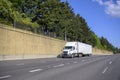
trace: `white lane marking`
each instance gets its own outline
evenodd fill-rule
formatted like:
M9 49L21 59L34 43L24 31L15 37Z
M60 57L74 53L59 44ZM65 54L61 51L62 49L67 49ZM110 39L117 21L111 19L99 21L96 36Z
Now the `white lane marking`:
M112 64L112 61L110 61L109 64Z
M108 69L108 67L106 67L103 71L102 73L104 74Z
M41 61L42 63L46 63L46 61Z
M82 60L83 63L85 60Z
M66 63L69 64L71 63Z
M79 63L75 61L75 62L72 63Z
M8 76L4 76L0 77L0 79L3 79L8 78L13 76L10 75L6 75Z
M35 69L33 70L28 71L30 72L35 72L42 71L42 69Z
M61 64L57 65L52 67L60 67L64 66L64 64Z
M20 64L15 64L19 66L24 65L24 63L23 63L18 63Z

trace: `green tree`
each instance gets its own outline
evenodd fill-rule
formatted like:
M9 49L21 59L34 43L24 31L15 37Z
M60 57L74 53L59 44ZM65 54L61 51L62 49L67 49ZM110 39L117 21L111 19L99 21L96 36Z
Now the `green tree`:
M0 22L3 23L8 24L8 25L12 24L13 19L11 15L12 9L11 8L12 4L7 0L0 0Z
M67 40L70 41L78 41L90 44L94 47L98 47L99 48L108 50L116 52L119 52L120 50L120 49L114 47L106 38L102 37L100 38L91 30L86 21L80 14L74 14L74 12L73 10L67 1L66 2L62 2L59 0L0 0L0 23L2 23L10 25L14 25L14 27L26 30L39 34L43 34L61 39L64 39L66 33Z

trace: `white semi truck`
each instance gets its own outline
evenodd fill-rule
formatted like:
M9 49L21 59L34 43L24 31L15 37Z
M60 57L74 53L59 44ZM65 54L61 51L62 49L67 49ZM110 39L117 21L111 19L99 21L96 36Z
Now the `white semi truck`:
M83 56L88 56L92 54L92 46L91 45L79 42L67 42L65 45L65 46L61 54L60 55L62 58L67 57L72 57L70 58Z

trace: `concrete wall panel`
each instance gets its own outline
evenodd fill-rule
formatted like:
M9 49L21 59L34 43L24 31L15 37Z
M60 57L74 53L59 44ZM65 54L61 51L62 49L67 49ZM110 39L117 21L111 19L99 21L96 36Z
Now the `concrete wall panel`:
M58 55L60 53L64 46L66 42L64 41L52 38L40 35L34 34L30 32L21 30L14 28L9 28L11 27L6 25L0 24L0 57L1 55L0 60L1 58L3 59L7 56L8 59L8 56L16 56L12 59L14 59L19 56L22 56L20 57L25 58L25 56L32 58L32 56L37 57L41 56L42 55ZM108 51L95 48L93 48L93 54L103 54L107 53L111 54L112 53Z

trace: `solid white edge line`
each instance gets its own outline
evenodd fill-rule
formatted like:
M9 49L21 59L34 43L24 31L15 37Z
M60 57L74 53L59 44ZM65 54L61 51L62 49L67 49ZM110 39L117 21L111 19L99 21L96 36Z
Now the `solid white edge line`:
M46 63L46 61L41 61L41 63Z
M23 63L18 63L20 64L15 64L19 66L24 65L24 63Z
M110 61L109 64L112 64L112 61Z
M59 67L64 66L64 64L61 64L57 65L52 67Z
M33 69L35 70L31 70L28 72L33 72L42 71L42 69Z
M11 77L11 75L6 75L8 76L4 76L0 77L0 79L3 79Z
M103 71L102 73L104 74L108 69L108 67L106 67Z

